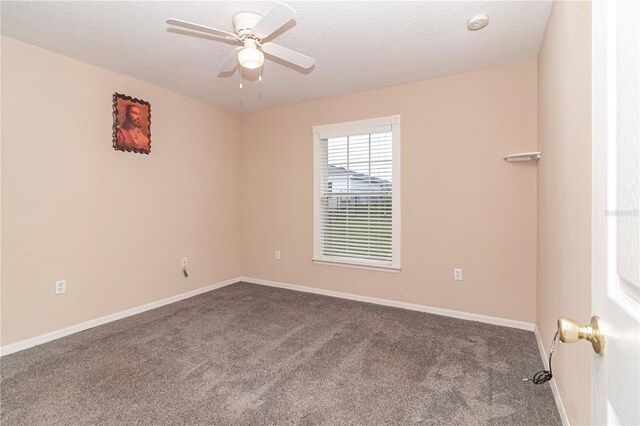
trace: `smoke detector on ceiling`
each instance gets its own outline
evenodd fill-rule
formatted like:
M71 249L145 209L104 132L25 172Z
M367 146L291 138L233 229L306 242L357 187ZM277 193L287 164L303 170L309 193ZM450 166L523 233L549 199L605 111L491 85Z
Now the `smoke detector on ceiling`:
M467 26L470 31L476 31L484 28L488 25L489 21L489 19L488 15L484 14L479 14L469 19L468 23L467 21Z

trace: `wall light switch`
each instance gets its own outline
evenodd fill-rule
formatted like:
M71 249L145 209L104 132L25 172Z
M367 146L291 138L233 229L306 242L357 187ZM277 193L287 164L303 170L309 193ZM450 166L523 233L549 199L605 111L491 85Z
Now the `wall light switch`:
M181 266L183 269L187 267L188 260L187 257L182 257L181 260Z
M281 252L278 250L276 250L275 253L275 258L276 260L280 260L281 258Z
M458 281L462 281L463 277L462 279L463 273L462 268L454 268L454 280Z
M65 293L66 291L66 281L64 280L58 280L60 281L56 281L55 292L56 295Z

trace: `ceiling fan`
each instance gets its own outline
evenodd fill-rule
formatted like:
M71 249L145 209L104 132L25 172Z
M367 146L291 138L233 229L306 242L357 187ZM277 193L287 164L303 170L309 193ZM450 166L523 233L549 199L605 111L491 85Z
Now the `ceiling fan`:
M239 12L233 16L234 33L176 19L169 19L166 24L217 36L240 45L228 56L219 68L220 73L233 73L238 65L247 69L256 69L263 66L265 53L305 69L312 68L315 59L271 42L262 42L291 20L297 14L292 8L282 3L277 3L265 16L252 12Z

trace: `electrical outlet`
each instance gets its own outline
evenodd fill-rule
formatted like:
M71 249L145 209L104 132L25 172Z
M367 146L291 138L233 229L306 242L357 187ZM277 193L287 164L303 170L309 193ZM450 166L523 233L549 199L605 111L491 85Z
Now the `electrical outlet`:
M462 268L454 268L453 273L454 271L454 280L457 281L462 281L463 277L463 272Z
M275 258L276 260L280 260L281 258L281 252L278 250L276 250L275 253Z
M56 281L55 292L56 295L65 293L66 291L66 281L64 280L58 280L60 281Z
M181 260L181 266L184 270L187 266L188 262L188 258L186 257L182 257Z

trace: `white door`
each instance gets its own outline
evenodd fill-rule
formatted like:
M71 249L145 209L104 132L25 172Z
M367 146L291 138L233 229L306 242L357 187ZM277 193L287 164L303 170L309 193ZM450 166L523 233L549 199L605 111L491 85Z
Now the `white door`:
M602 355L593 354L592 389L592 424L640 425L640 149L640 0L626 1L597 1L592 3L593 151L593 200L592 313L602 318L606 344Z

